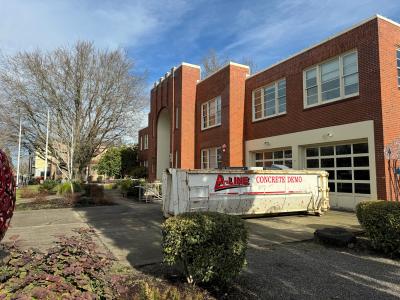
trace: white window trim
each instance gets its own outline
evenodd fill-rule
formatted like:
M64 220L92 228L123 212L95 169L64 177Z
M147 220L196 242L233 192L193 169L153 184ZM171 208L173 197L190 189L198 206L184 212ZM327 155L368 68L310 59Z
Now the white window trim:
M201 104L201 129L202 131L216 127L221 125L222 119L222 101L221 96L218 96ZM209 116L210 118L209 111L209 103L213 102L211 101L216 101L216 113L215 118L216 124L213 124L215 125L205 127L203 123L204 116L203 111L203 107L206 106L207 106L207 113L208 111L207 118L207 123L209 123ZM217 105L218 99L219 99L221 107L220 112L219 123L217 123Z
M215 160L216 158L215 164L218 168L218 149L221 149L222 152L222 148L220 147L214 147L212 148L207 148L201 149L200 153L201 157L201 169L210 169L210 151L215 151ZM203 153L206 152L207 154L207 167L205 168L203 168L204 161L203 158ZM221 158L221 164L222 162L222 156Z
M400 58L397 57L398 55L399 52L400 54L400 48L397 48L396 50L396 60L397 74L396 73L397 80L397 84L399 88L400 86L400 74L399 76L400 67L398 65L398 61L400 61Z
M282 161L284 166L287 161L291 161L292 163L292 169L293 167L293 152L292 147L284 147L286 148L270 149L266 150L256 151L253 153L254 157L254 165L255 167L257 162L262 162L264 165L264 162L270 162L275 165L275 161ZM257 160L256 158L256 154L259 153L263 153L268 152L272 153L272 158L270 159L261 159ZM273 157L274 153L279 151L283 151L283 157L281 158L275 158ZM289 149L292 153L292 157L288 158L285 158L285 151L288 151Z
M148 148L148 135L147 133L144 137L144 150L147 150Z
M334 179L328 177L328 182L335 182L335 192L331 192L340 195L347 195L370 196L372 195L372 181L371 174L372 170L370 161L369 162L369 166L354 166L354 158L359 157L367 157L370 159L370 149L368 149L368 153L353 153L353 145L361 143L369 143L366 141L354 141L346 143L337 143L318 145L314 146L312 145L305 147L304 154L305 152L305 168L308 170L312 170L319 169L336 171L345 170L350 170L352 173L352 180L346 180L334 178ZM320 152L321 147L336 147L343 145L351 145L351 154L337 154L335 148L334 154L330 155L322 156ZM370 180L358 180L354 179L354 171L358 170L368 170L370 174ZM336 167L336 158L351 158L352 163L352 167ZM337 192L337 183L348 183L352 184L352 193ZM370 194L362 193L355 193L355 184L370 184ZM335 163L334 167L321 167L321 159L334 159ZM311 160L315 159L319 161L319 168L307 168L307 160ZM319 152L318 156L313 156L307 157L306 152L308 148L318 148Z
M252 92L252 122L256 122L267 119L287 114L287 93L286 95L287 86L285 91L286 103L286 110L283 112L279 112L279 106L278 87L278 83L283 80L287 81L286 80L285 76L276 81L258 88L254 89ZM273 85L274 85L275 87L275 111L278 112L274 114L269 116L264 116L260 118L256 118L255 115L255 92L259 90L261 90L261 111L263 116L264 114L264 89Z
M140 145L140 149L142 152L143 148L143 138L144 137L140 136L140 142L139 140Z
M344 85L343 62L343 57L353 53L357 53L357 69L359 89L360 89L359 74L359 69L358 52L356 48L352 50L348 51L332 58L326 60L307 68L307 69L303 70L303 100L304 108L310 108L338 101L357 96L359 96L359 92L347 95L344 95ZM340 88L340 96L336 98L323 102L322 100L321 83L321 65L334 60L338 58L339 60L339 66ZM307 102L306 83L306 72L316 68L317 76L317 94L318 102L314 104L309 105Z

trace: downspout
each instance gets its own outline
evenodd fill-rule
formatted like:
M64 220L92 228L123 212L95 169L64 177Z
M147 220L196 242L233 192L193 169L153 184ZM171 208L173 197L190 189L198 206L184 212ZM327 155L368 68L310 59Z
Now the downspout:
M174 146L175 136L175 128L176 130L175 121L175 114L176 110L175 105L174 84L175 72L175 68L174 66L171 70L172 80L172 122L172 139L171 154L172 168L174 168L175 148ZM175 166L177 166L177 162L175 162Z

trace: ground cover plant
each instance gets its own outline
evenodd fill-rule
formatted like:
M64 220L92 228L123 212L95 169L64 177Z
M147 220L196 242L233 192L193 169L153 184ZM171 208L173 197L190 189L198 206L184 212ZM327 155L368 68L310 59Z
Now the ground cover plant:
M110 253L100 251L93 239L93 231L89 229L77 229L75 235L69 237L60 236L55 246L44 252L31 249L27 250L21 250L15 237L11 243L0 247L0 257L3 256L0 266L0 299L118 299L177 299L213 299L206 291L189 286L181 285L174 285L168 282L116 265L114 259Z

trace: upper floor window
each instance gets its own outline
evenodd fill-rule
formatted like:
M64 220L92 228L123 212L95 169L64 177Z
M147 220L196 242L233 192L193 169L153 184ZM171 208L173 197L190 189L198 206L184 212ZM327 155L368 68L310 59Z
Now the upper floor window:
M221 124L221 97L219 96L215 98L206 102L201 105L201 114L202 118L201 119L202 121L201 126L202 130L216 126L217 126Z
M253 121L270 117L286 113L286 80L282 79L270 85L259 88L253 91Z
M148 149L148 135L147 133L144 137L144 148L145 150Z
M353 96L358 95L359 91L358 60L357 50L353 52L344 54L326 62L318 65L306 70L303 75L304 81L304 89L305 107L313 106Z
M204 169L218 169L222 167L222 151L221 147L217 147L215 148L202 149L201 152L201 168Z
M398 86L400 86L400 48L398 48L396 52L397 58L397 72Z
M140 143L140 150L143 150L143 138L144 137L140 136L139 145Z

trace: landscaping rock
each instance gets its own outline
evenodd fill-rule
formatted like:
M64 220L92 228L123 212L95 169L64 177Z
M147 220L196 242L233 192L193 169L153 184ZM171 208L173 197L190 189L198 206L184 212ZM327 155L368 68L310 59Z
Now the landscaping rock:
M323 243L341 247L347 247L355 243L356 239L355 234L345 229L337 227L332 227L334 228L329 228L317 229L314 234L314 239Z

